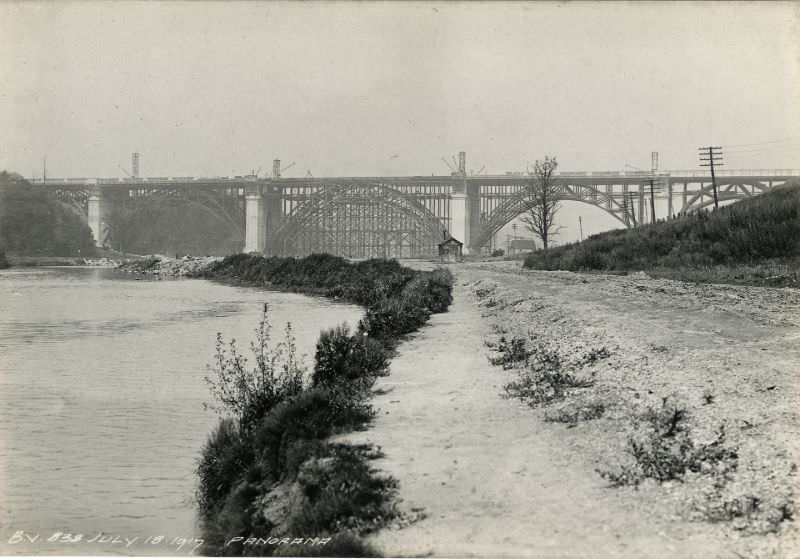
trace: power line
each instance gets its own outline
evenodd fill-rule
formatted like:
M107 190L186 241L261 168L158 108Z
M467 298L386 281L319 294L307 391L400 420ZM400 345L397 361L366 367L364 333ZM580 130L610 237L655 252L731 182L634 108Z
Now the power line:
M793 141L783 145L773 146L769 146L745 149L734 149L730 150L726 147L729 153L736 153L759 152L775 152L794 149L798 149L800 146L800 140L798 141Z
M794 137L790 137L762 142L747 144L732 145L726 146L726 148L745 147L755 146L767 144L776 143L789 140L800 139L800 137L796 136Z

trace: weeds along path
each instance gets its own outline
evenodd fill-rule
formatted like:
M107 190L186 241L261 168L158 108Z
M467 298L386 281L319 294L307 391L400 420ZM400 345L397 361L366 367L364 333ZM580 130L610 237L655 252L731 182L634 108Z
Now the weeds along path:
M710 428L724 418L744 449L764 450L772 484L797 483L783 468L798 456L788 441L798 441L797 325L789 315L800 301L796 291L761 290L761 300L748 301L748 288L733 288L734 311L724 295L710 289L707 294L675 282L632 277L582 276L578 274L522 272L511 263L453 266L456 277L455 301L448 313L433 316L429 324L401 344L388 376L378 382L377 417L370 430L346 435L346 441L377 443L386 454L375 465L398 479L405 510L424 510L424 517L413 524L385 529L370 539L387 555L577 557L782 557L792 546L793 531L750 535L727 524L696 521L688 511L692 496L676 484L644 484L638 488L611 489L595 470L620 463L631 411L640 401L655 400L670 392L684 395L691 412ZM565 346L578 345L610 348L612 355L599 371L593 393L606 402L608 411L603 418L574 426L545 422L543 411L503 397L503 388L513 373L488 364L486 341L496 340L500 332L537 335ZM493 286L493 303L479 305L474 290L479 286ZM705 390L713 392L714 405L701 405ZM709 303L698 309L697 300Z

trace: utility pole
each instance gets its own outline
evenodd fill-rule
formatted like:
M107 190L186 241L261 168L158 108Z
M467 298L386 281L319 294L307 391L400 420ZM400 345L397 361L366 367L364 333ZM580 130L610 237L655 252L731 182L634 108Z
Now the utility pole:
M578 219L579 219L580 235L581 241L583 241L583 237L582 222L582 218L580 215Z
M45 184L46 184L46 153L43 158L43 178L42 183Z
M634 204L633 200L636 193L634 192L629 192L626 197L630 204L630 211L632 219L633 225L635 227L639 227L637 222L634 208Z
M645 180L648 182L650 187L650 195L651 217L651 223L656 223L655 205L654 200L655 200L654 191L654 186L655 178L650 178Z
M718 197L716 180L715 175L715 164L722 167L722 156L721 147L708 146L699 148L700 156L700 161L706 163L701 163L700 166L705 167L710 167L713 188L714 202L715 209L718 209Z

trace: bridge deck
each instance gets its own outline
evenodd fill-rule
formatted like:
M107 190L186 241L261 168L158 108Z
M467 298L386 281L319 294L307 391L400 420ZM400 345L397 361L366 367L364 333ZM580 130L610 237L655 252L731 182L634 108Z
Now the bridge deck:
M522 173L508 173L500 175L476 175L463 177L459 175L403 176L321 177L297 178L218 177L156 177L134 178L48 178L44 185L61 189L81 189L94 186L112 187L117 185L128 188L139 185L148 188L170 188L191 186L201 188L236 188L241 189L256 185L302 186L365 183L391 185L415 185L424 186L462 184L465 180L468 184L489 185L517 185L529 180L530 176ZM672 183L710 181L710 173L706 170L678 170L674 171L639 172L623 171L560 172L556 176L564 183L594 185L635 184L652 177L668 177ZM717 171L716 176L728 180L740 180L777 181L800 177L800 169L760 169L756 170L731 170Z

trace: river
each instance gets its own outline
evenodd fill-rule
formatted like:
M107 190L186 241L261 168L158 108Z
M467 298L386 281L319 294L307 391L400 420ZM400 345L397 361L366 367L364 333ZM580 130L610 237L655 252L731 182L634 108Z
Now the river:
M188 554L192 545L174 540L200 537L195 511L196 466L200 451L218 416L202 406L210 397L204 378L207 364L213 360L215 335L221 331L226 340L234 337L247 355L263 302L269 305L274 338L281 338L287 320L293 323L299 349L311 367L314 348L320 329L345 321L355 325L362 311L357 307L301 295L218 284L203 280L141 280L108 268L15 268L0 272L0 554ZM61 542L47 542L61 533Z

